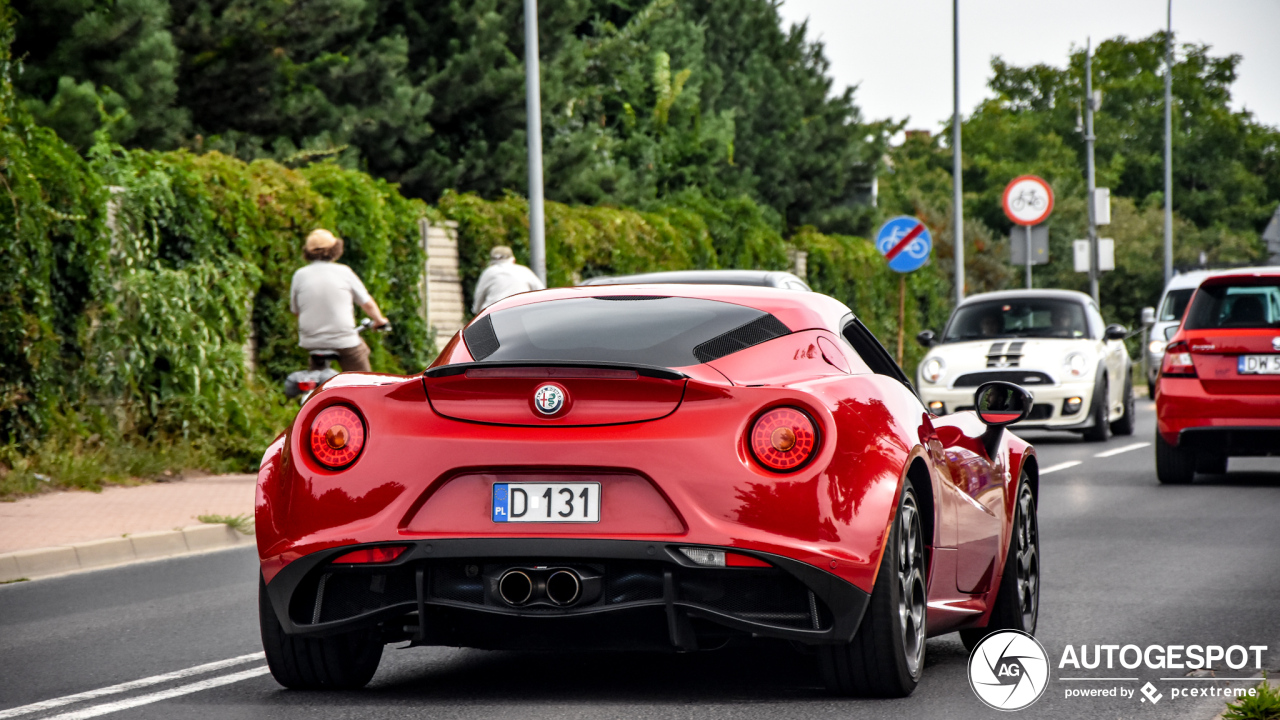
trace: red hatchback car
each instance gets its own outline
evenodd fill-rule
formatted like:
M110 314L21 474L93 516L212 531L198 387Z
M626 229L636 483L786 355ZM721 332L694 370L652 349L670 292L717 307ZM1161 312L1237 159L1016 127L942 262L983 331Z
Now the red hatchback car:
M1204 280L1190 302L1179 329L1168 344L1156 386L1157 420L1156 465L1159 482L1167 484L1191 483L1196 472L1219 474L1226 472L1228 457L1280 455L1280 267L1244 269L1216 274Z
M260 621L267 661L275 678L288 688L357 688L371 680L387 642L502 649L641 648L689 651L766 638L789 641L818 657L830 688L841 693L902 697L913 690L924 671L925 637L959 630L969 646L996 628L1035 632L1039 590L1036 459L1032 447L1002 428L1029 415L1032 396L1014 384L993 381L976 389L975 411L932 418L893 359L842 303L818 293L730 286L651 285L568 288L522 294L494 304L452 339L433 366L415 377L344 373L325 383L304 405L290 428L267 449L259 474L256 519L261 568Z

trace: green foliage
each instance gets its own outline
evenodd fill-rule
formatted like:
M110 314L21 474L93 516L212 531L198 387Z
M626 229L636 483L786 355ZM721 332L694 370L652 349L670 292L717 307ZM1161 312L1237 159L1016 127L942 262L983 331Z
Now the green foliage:
M25 66L17 80L18 90L26 99L26 106L39 123L55 129L59 135L83 152L93 144L94 132L106 128L114 141L148 147L175 147L189 126L188 111L176 105L179 55L169 31L170 3L166 0L12 0L19 17L14 53Z
M28 66L20 91L40 120L85 152L100 127L131 148L217 150L248 161L270 157L287 165L324 156L400 185L408 196L435 201L449 190L497 199L527 186L523 3L519 0L417 3L388 0L18 0L24 18L18 38ZM566 0L541 6L539 22L547 197L570 204L648 206L689 190L722 200L749 196L789 228L804 224L866 234L872 219L864 201L884 150L888 127L863 122L849 92L833 94L821 45L807 41L804 28L784 29L773 0Z
M326 162L295 171L270 161L246 162L217 153L126 151L109 142L110 130L99 128L87 161L49 129L36 125L13 91L8 74L13 11L0 3L4 74L0 91L0 178L7 196L0 209L0 337L0 481L0 497L50 486L98 489L103 482L198 466L219 470L252 468L263 447L296 410L276 388L283 375L306 364L306 354L296 346L296 323L287 309L292 272L303 264L301 238L318 225L332 228L347 239L347 261L360 273L399 332L386 340L370 339L374 369L396 373L425 366L433 352L420 316L423 257L418 221L435 214L420 201L404 199L394 185ZM122 2L103 7L123 13L131 6Z
M212 514L203 514L197 516L197 520L202 523L211 524L222 524L227 526L236 531L246 535L254 535L254 517L249 514L242 514L233 516Z
M1263 682L1257 686L1257 694L1252 697L1246 696L1228 704L1222 716L1224 720L1280 720L1280 693L1273 684L1264 677Z

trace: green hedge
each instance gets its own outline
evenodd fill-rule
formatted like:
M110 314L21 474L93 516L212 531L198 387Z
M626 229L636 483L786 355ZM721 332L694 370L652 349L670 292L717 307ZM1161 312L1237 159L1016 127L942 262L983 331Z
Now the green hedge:
M97 487L103 478L162 472L166 467L252 468L266 443L284 427L295 408L278 389L284 374L306 366L287 299L293 271L304 264L301 241L314 227L330 227L346 240L346 261L360 274L397 330L388 337L370 339L374 369L398 373L424 367L434 353L420 314L424 262L418 220L440 216L423 202L404 199L394 185L326 163L294 170L273 162L246 163L215 153L124 151L101 140L84 159L47 129L36 126L15 101L8 75L12 19L6 3L0 5L0 67L0 174L9 202L0 202L0 446L0 497L38 489L47 475L54 484Z
M745 198L721 202L687 194L648 211L601 207L571 207L555 203L546 203L547 274L550 286L567 285L593 276L694 268L789 269L789 249L807 251L807 279L812 287L847 304L893 353L897 345L899 274L890 270L871 242L863 238L823 235L806 228L786 242L760 207ZM446 194L438 208L449 218L458 222L461 268L468 307L472 299L471 290L487 263L489 251L495 245L510 245L521 262L529 262L527 203L515 195L493 203L472 195ZM925 351L914 342L914 335L924 328L940 329L950 310L948 281L934 263L907 276L907 305L903 364L912 376Z

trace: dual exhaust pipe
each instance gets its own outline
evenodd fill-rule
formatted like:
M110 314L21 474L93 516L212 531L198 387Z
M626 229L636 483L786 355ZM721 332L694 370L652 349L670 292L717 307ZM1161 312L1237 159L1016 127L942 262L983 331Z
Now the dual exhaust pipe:
M582 600L584 581L577 571L567 568L548 569L539 567L538 569L509 569L502 573L496 583L497 594L503 603L512 607L519 607L544 600L557 607L569 607Z

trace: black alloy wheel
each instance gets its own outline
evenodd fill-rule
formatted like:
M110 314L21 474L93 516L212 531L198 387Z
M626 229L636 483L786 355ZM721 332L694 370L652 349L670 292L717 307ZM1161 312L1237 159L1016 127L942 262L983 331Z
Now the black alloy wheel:
M904 697L911 694L922 676L927 635L926 620L927 611L925 545L918 503L910 480L904 480L897 516L884 551L870 601L854 639L848 644L818 647L823 677L829 689L837 694L869 697Z

